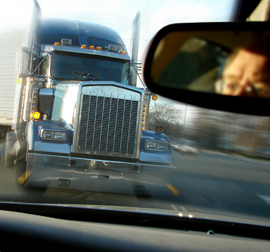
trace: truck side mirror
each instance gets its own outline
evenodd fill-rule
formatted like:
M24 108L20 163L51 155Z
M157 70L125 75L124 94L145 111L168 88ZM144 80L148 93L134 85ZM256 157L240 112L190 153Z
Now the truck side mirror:
M54 90L49 88L43 88L39 90L39 98L40 112L47 114L50 112L48 111L51 107L53 100L54 94Z

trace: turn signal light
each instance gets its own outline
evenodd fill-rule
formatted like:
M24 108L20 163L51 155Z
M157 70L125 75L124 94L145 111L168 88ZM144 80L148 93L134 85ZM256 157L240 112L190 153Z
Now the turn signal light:
M153 95L152 98L152 100L156 101L158 98L158 96L157 95Z
M39 119L40 117L40 113L39 112L35 112L33 115L34 120L35 119Z
M156 126L156 132L158 133L162 133L163 131L163 126Z

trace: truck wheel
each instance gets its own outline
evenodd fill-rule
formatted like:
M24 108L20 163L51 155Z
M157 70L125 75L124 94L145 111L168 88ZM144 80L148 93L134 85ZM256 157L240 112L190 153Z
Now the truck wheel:
M16 136L14 132L7 132L5 140L4 148L3 161L5 168L14 168L14 164L15 156L11 153L9 153L13 151L10 151L11 146L13 146L15 144L16 140Z
M23 142L20 149L18 151L16 156L15 169L15 179L17 186L21 191L26 192L30 191L32 189L25 186L25 182L27 178L26 169L27 165L26 158L26 151L27 147L26 142Z
M6 149L7 148L5 148L3 156L3 161L5 168L14 168L14 161L15 159L13 155L11 155L7 154Z

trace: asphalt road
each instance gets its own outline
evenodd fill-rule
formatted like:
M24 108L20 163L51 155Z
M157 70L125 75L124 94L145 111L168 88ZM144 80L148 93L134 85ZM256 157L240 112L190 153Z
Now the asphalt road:
M64 190L49 189L43 192L33 190L29 191L21 191L17 186L15 180L15 173L13 168L8 169L0 165L0 201L17 202L51 203L68 204L80 204L124 206L165 209L172 209L182 212L189 212L193 213L200 212L231 216L239 216L243 217L270 221L270 162L253 160L238 156L231 156L219 153L209 152L201 152L197 155L182 155L175 152L175 161L176 169L166 170L154 174L160 182L159 188L151 184L147 185L149 194L146 196L126 195L124 191L123 194L118 194L98 192L84 192Z

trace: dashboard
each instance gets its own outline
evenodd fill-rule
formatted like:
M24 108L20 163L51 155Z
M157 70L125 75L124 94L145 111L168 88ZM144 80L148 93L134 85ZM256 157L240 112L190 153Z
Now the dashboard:
M199 232L148 227L133 226L120 224L108 224L104 223L67 220L9 211L0 211L0 234L1 240L0 247L0 251L10 251L16 249L25 249L28 251L46 250L55 251L82 251L86 250L97 251L236 251L269 251L270 247L270 243L266 240L253 239L216 234L209 235L203 232Z

